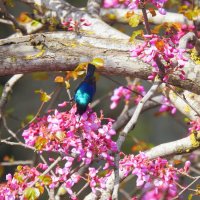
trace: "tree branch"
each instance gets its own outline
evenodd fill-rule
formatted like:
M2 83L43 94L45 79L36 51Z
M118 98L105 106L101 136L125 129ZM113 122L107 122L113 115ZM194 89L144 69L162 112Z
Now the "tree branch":
M51 33L35 34L16 38L12 38L0 40L0 75L23 73L27 73L37 71L60 71L73 70L80 62L89 62L94 58L99 57L105 60L105 67L99 70L100 72L108 74L127 75L144 79L148 79L148 77L151 72L151 67L147 64L139 60L133 60L130 56L130 49L133 47L127 39L108 39L85 35L77 36L76 33L68 32L58 32L56 33ZM182 80L177 76L174 75L169 77L169 84L171 84L191 91L200 95L200 69L199 65L195 65L190 59L185 66L186 80ZM135 41L137 45L140 41Z
M15 28L19 29L22 33L23 34L27 34L27 32L25 28L19 24L13 15L8 12L5 6L3 1L0 1L0 12L3 13L6 18L7 19L11 21L15 27Z
M153 159L159 157L163 157L180 154L188 153L200 148L200 133L199 131L197 135L193 134L192 134L189 136L182 139L167 143L159 145L151 149L144 153L148 156L149 159ZM99 192L101 192L101 197L97 199L101 200L108 199L109 199L111 195L113 187L114 187L114 171L110 176L106 184L106 188L104 191L103 189ZM86 200L92 200L96 198L96 196L94 193L90 193L83 199ZM121 170L119 170L119 177L120 183L125 177L124 172Z
M176 22L184 24L189 24L189 25L193 24L193 22L188 20L184 15L176 13L168 12L164 15L160 14L157 10L156 12L156 16L153 17L150 12L149 14L148 12L148 18L150 23L157 24L161 24L167 22L172 22L172 23ZM121 8L107 9L103 9L102 7L100 14L104 20L108 22L113 21L119 22L122 23L128 23L128 19L125 17L127 12L130 10ZM142 10L138 9L139 10L134 10L134 13L140 15L142 14ZM110 19L110 15L114 15L113 19Z
M182 154L191 152L199 148L200 146L200 132L199 132L195 135L196 134L191 134L191 135L182 139L171 142L166 143L158 145L159 146L154 147L146 152L144 153L150 158L148 159L153 159L159 157L164 157L172 155Z
M158 80L156 80L147 93L140 101L137 106L131 118L122 131L121 131L117 140L117 143L118 153L115 154L115 166L114 177L115 175L114 187L112 195L112 199L115 200L119 199L118 198L119 183L120 179L119 170L119 163L120 157L119 153L121 150L121 148L128 134L135 126L137 122L139 116L143 108L145 103L153 96L159 86L161 82Z
M195 120L199 117L200 109L200 96L196 94L190 92L186 90L180 91L176 91L176 89L171 87L168 88L170 89L164 89L162 88L164 92L163 92L164 94L180 112L191 120Z
M5 106L7 102L8 97L12 90L12 89L18 80L19 80L24 76L21 74L18 74L14 75L8 80L3 89L2 94L0 100L0 125L2 122L3 114ZM18 140L18 139L15 134L16 133L13 133L7 126L6 121L4 118L3 121L4 126L12 136ZM1 139L1 132L0 134L0 141Z
M128 39L129 37L125 34L111 27L100 19L91 17L87 12L75 7L71 5L65 1L61 0L41 0L43 1L37 0L30 0L32 1L26 0L21 0L24 2L29 2L37 8L40 6L41 10L45 10L41 8L46 8L46 13L49 17L51 16L55 18L56 17L61 23L68 20L70 18L77 20L83 18L90 22L92 26L82 27L82 30L84 30L101 37L111 38L115 38ZM99 0L97 1L95 2L99 2ZM32 3L34 2L35 4Z
M89 14L93 17L99 17L100 10L102 2L102 0L88 0L87 5L87 10Z
M136 107L135 105L134 107L129 110L122 116L121 116L118 118L117 119L113 125L113 129L117 131L123 127L130 119L135 111ZM149 109L154 108L161 104L163 97L161 94L160 96L158 96L154 97L145 104L142 110L142 112L144 112Z
M8 96L12 90L12 89L18 80L20 80L23 76L23 74L17 74L13 76L7 81L7 82L4 87L0 100L0 120L2 116L3 109L7 101L8 97Z
M17 161L4 162L0 162L0 166L7 166L22 165L32 165L33 161L31 160L19 160Z

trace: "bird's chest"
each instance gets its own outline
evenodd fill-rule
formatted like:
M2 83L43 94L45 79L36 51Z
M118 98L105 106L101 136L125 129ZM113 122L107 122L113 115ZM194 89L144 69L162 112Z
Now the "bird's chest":
M95 92L95 89L93 85L89 84L85 84L87 83L80 85L80 86L77 90L74 97L76 102L83 105L86 105L92 101L93 96Z

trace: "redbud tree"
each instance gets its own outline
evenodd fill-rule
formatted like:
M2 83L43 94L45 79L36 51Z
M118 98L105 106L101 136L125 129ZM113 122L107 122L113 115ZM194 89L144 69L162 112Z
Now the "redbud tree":
M0 39L0 76L11 75L2 88L0 103L0 118L2 126L0 142L5 145L32 151L35 155L27 160L22 156L20 160L3 155L0 165L2 180L0 184L0 200L24 199L28 200L45 199L99 199L106 200L115 199L149 200L194 199L200 196L199 184L200 180L199 152L200 142L200 76L200 68L199 64L200 46L199 38L200 34L199 1L184 0L180 1L166 0L88 0L84 8L77 8L68 1L58 0L21 0L20 2L27 5L30 13L22 11L17 17L13 12L12 8L17 8L17 4L9 0L0 1L0 20L1 26L12 26L13 32L12 36ZM16 84L28 73L38 72L36 78L44 77L47 72L54 78L50 80L56 86L50 93L41 88L35 89L35 96L40 96L41 104L35 115L27 116L26 120L18 121L21 127L15 130L7 121L10 115L6 106L7 101L12 99L11 92ZM170 115L185 127L183 137L173 141L154 145L139 139L134 135L140 115L154 108L152 116ZM84 77L88 63L95 65L96 69L95 77L98 85L102 76L115 83L115 87L95 98L82 115L77 114L77 108L73 98L75 89L74 82ZM131 137L133 147L124 152L122 148ZM63 88L65 92L65 97L59 100L57 105L53 106ZM121 30L119 24L125 24L131 35ZM12 164L15 168L11 173L6 168ZM112 112L118 111L118 116L113 117ZM27 97L26 101L32 102L31 97ZM17 108L19 102L14 102ZM182 118L177 119L177 113ZM3 170L7 171L6 175Z

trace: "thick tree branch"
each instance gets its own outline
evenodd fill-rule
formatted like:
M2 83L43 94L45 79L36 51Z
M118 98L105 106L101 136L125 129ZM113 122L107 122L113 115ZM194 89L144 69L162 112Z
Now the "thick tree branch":
M27 73L37 71L60 71L73 70L80 62L89 62L96 57L101 57L105 62L105 67L99 71L106 74L127 75L144 79L147 79L149 74L151 73L151 67L147 64L139 60L133 60L130 56L129 50L134 47L126 40L100 38L94 36L82 35L81 37L71 32L59 32L55 33L37 34L15 38L12 38L0 40L0 75L23 73ZM186 80L181 80L176 76L171 76L168 83L191 91L200 95L200 69L199 65L195 65L190 59L185 67L186 76Z
M200 96L196 94L190 92L186 90L180 91L176 91L175 88L170 87L169 89L165 89L163 90L165 95L180 112L191 120L196 120L200 115Z
M168 12L167 11L166 15L161 15L157 10L156 12L156 16L153 17L149 12L148 15L149 22L156 24L161 24L167 22L172 22L172 23L176 22L184 24L193 24L193 22L188 20L184 15L176 13ZM105 21L114 21L122 23L128 23L128 19L125 17L127 12L130 10L126 9L119 8L111 9L103 9L102 7L100 14ZM142 10L138 9L139 10L134 10L134 13L137 14L141 15L142 14ZM111 14L114 17L110 18Z
M82 18L83 18L90 22L91 26L86 27L82 27L82 30L88 31L99 36L109 38L115 38L128 39L128 37L126 34L122 33L114 28L111 27L100 19L91 17L92 16L85 11L84 11L71 5L65 1L61 0L42 0L44 1L38 0L33 0L29 1L25 0L21 0L24 2L29 3L35 6L36 8L41 7L41 10L45 10L43 8L47 9L45 14L49 17L57 17L58 21L61 23L65 21L68 21L69 18L72 18L74 20L78 20ZM97 1L95 2L99 2L99 0Z
M193 151L199 148L200 146L200 132L199 132L195 134L192 134L189 136L182 139L167 143L161 144L151 149L144 153L151 159L153 159L159 157L163 157L180 154L188 153Z

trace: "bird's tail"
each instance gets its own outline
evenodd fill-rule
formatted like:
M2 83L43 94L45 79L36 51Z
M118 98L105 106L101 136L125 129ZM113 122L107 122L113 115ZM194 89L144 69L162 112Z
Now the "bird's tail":
M89 63L87 69L86 77L92 77L94 74L96 67L92 64Z

